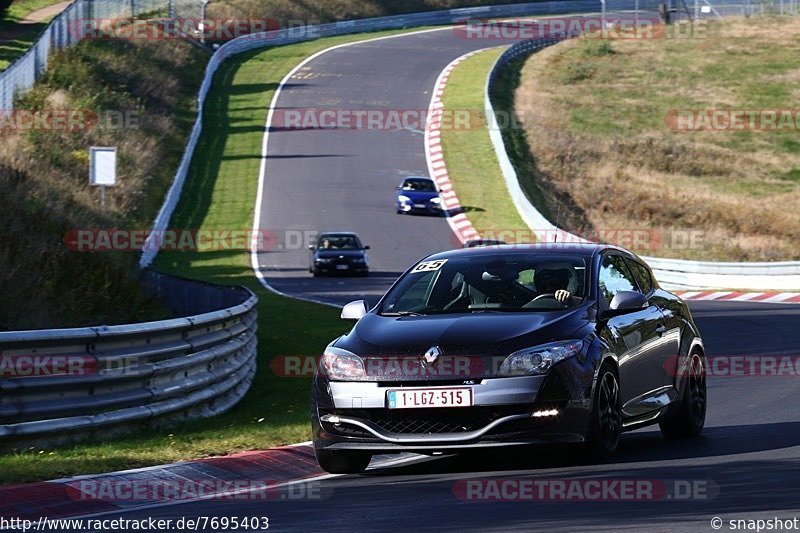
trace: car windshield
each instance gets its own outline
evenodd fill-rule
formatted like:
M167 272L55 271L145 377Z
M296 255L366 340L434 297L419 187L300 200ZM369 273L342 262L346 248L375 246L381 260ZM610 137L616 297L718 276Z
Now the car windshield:
M587 295L586 263L583 257L535 253L525 254L496 253L464 256L445 259L423 261L401 278L385 297L379 312L384 316L441 314L475 312L533 312L565 310L580 304Z
M318 241L318 249L323 250L354 250L361 249L360 243L356 237L352 235L322 235Z
M420 178L412 178L410 179L406 179L403 184L402 189L406 191L433 192L437 191L432 180L428 179Z

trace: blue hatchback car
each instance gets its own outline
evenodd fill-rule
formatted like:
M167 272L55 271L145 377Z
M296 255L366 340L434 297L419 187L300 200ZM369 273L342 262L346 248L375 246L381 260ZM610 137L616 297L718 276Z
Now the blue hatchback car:
M396 190L396 210L398 214L420 214L439 215L443 214L442 200L432 178L419 176L406 177Z

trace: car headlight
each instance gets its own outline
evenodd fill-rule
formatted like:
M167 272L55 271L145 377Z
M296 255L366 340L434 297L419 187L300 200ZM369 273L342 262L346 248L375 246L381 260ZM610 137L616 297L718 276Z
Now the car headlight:
M353 381L366 380L366 374L363 360L358 356L346 350L330 346L328 346L320 360L320 368L331 380Z
M351 261L354 263L361 264L366 263L366 259L362 257L358 258L355 258Z
M508 377L513 376L541 375L546 373L551 367L557 363L580 353L583 346L582 340L567 340L533 347L517 351L506 358L498 371L498 376Z
M442 203L442 199L439 197L435 197L430 200L431 203L436 204L438 205Z
M404 203L411 203L412 201L410 198L404 195L398 195L397 199L398 199L399 202Z
M320 263L326 264L332 262L332 260L327 258L317 258L316 257L315 262Z

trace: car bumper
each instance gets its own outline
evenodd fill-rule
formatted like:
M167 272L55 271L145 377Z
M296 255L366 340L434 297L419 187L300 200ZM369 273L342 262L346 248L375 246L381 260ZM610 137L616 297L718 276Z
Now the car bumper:
M461 385L472 389L473 405L469 407L394 409L386 408L388 390L398 390L397 386L374 383L344 383L321 380L315 385L312 418L314 444L317 449L343 450L348 449L386 453L406 451L424 453L454 451L477 448L557 442L574 443L585 441L591 408L591 375L587 386L567 387L559 372L553 375L475 380L475 385Z
M365 273L369 271L368 265L364 264L341 264L329 263L325 264L317 263L313 267L317 273L334 274L340 274L344 275L356 273Z
M442 215L444 211L441 207L431 204L416 204L402 203L398 202L397 206L397 210L403 213L410 214Z

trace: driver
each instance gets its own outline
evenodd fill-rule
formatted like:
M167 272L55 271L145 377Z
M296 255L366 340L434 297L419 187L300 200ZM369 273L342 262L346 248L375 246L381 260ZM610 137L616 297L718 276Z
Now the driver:
M568 269L543 269L536 272L534 276L534 283L539 294L553 294L555 299L560 302L569 305L575 305L580 303L580 299L572 295L567 289L569 285L571 274Z

